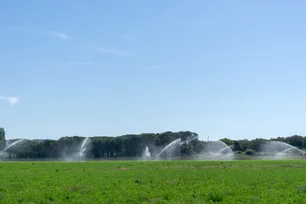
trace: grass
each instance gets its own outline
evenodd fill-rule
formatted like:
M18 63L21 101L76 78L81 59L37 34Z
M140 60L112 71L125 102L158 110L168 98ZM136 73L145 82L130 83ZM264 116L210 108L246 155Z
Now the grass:
M157 162L127 161L80 162L0 162L0 203L187 203L285 203L306 203L306 161L302 160L288 161L260 161L161 161Z

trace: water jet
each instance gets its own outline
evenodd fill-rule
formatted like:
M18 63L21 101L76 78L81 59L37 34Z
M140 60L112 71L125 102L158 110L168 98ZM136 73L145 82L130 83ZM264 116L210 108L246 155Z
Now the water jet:
M189 144L192 141L197 139L199 135L192 133L191 136L187 137L188 138L184 141L180 138L173 141L164 148L162 149L160 153L157 154L157 158L159 159L161 157L171 158L181 145L185 144Z
M84 155L84 151L85 152L87 148L87 144L89 139L89 137L86 137L82 143L80 149L79 153L77 154L81 157L85 156Z
M219 140L220 141L208 141L205 146L204 149L200 155L198 155L198 159L201 160L233 160L234 154L231 148L223 142Z
M147 160L151 159L151 154L149 150L148 146L146 146L144 151L143 152L142 158L145 160Z
M286 143L279 141L269 141L262 145L261 144L260 152L262 155L266 155L270 157L272 158L270 159L283 159L287 157L305 156L305 152L302 150L298 149L298 148Z
M25 139L20 139L18 140L7 146L7 147L2 150L2 152L4 152L13 146L14 146L20 142L24 140Z

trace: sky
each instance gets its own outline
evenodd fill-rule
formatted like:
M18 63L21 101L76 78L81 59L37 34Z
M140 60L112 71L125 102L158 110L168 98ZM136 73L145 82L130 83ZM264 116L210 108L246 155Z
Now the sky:
M159 0L151 1L135 0L93 1L69 0L63 1L57 0L41 1L37 0L19 1L2 0L0 6L0 125L5 128L7 139L17 138L36 139L57 139L63 136L118 136L123 134L190 130L199 134L200 140L217 140L225 137L233 139L274 138L279 136L306 135L306 91L306 57L306 23L305 1L267 1L263 0L253 1L235 0L231 1L175 0Z

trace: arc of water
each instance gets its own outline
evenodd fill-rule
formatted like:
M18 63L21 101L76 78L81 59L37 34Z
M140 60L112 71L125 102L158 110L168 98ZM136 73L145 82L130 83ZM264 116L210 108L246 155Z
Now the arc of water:
M2 150L2 152L4 152L13 146L24 140L25 139L20 139L16 141L11 144Z
M158 155L162 155L161 154L169 149L176 144L180 144L181 140L180 138L175 140L169 144L159 153L158 154Z
M90 137L86 137L82 143L82 146L81 144L79 155L81 155L81 157L84 153L86 149L86 145L89 138Z
M220 153L226 150L227 149L231 151L229 152L232 152L231 148L227 146L226 147L218 151Z
M281 153L287 153L291 150L295 150L300 153L304 155L305 153L305 152L295 147L290 147L280 152Z
M186 144L188 144L192 141L197 139L198 137L198 135L193 133L192 132L191 136L186 139Z
M212 160L216 159L214 158L225 159L232 159L234 154L231 148L223 142L219 140L220 141L213 141L207 142L207 153L202 153L204 154L208 154L211 159Z
M280 154L285 154L292 150L296 150L298 152L303 155L305 155L305 152L302 150L298 149L298 148L286 143L279 141L270 141L266 143L267 147L265 147L269 150L273 149L277 151L279 152L277 153ZM280 148L285 148L281 151L276 150Z
M198 137L198 135L193 133L192 132L191 136L190 136L185 140L187 141L182 142L180 138L173 141L169 144L163 149L162 150L161 152L156 155L159 156L164 152L167 152L171 150L173 150L171 149L177 145L182 145L186 143L187 144L191 142L193 140L197 139Z

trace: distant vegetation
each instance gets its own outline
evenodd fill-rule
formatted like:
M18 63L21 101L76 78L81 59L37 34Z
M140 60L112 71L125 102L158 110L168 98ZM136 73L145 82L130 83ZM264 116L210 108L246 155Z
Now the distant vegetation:
M146 146L150 148L151 153L155 154L162 150L167 145L174 140L180 138L185 140L194 133L187 131L183 131L181 132L168 132L153 134L155 133L147 133L136 135L132 134L115 137L98 136L90 137L90 141L86 150L85 155L88 158L102 158L125 157L141 157ZM16 158L56 158L69 157L77 154L80 150L79 148L85 137L75 136L70 137L62 137L57 140L26 140L11 148L7 151L11 157ZM183 145L179 152L176 154L183 155L191 155L195 152L201 152L200 141L196 140L191 142L187 145ZM0 144L3 148L5 140L2 140ZM4 139L4 131L2 128L2 134Z
M192 134L198 135L190 131L174 132L157 133L153 133L133 134L114 137L100 136L90 137L90 142L85 156L88 158L105 158L128 157L141 157L146 146L148 146L152 154L156 154L172 141L179 138L185 140ZM71 137L62 137L57 140L26 140L19 144L7 150L11 158L57 158L68 157L75 154L80 151L80 145L86 137L73 136ZM268 140L264 139L245 140L233 140L226 138L220 139L225 143L237 154L242 154L253 155L260 151L260 147L264 142L272 140L281 141L289 144L301 149L306 149L306 137L295 135L290 137L280 137ZM201 153L203 150L207 142L196 139L187 144L183 145L180 151L176 152L176 156L189 156ZM2 150L6 144L14 141L5 141L5 132L3 128L0 128L0 150Z
M0 150L4 148L6 142L5 139L5 133L4 128L0 128Z
M280 137L269 139L270 140L259 138L252 140L246 140L248 139L240 140L233 140L226 138L220 140L222 141L232 148L233 151L238 152L245 152L248 150L249 154L251 150L252 150L254 154L260 151L261 145L268 141L279 141L284 142L300 149L306 149L306 137L297 135L292 135L294 136L284 137Z

